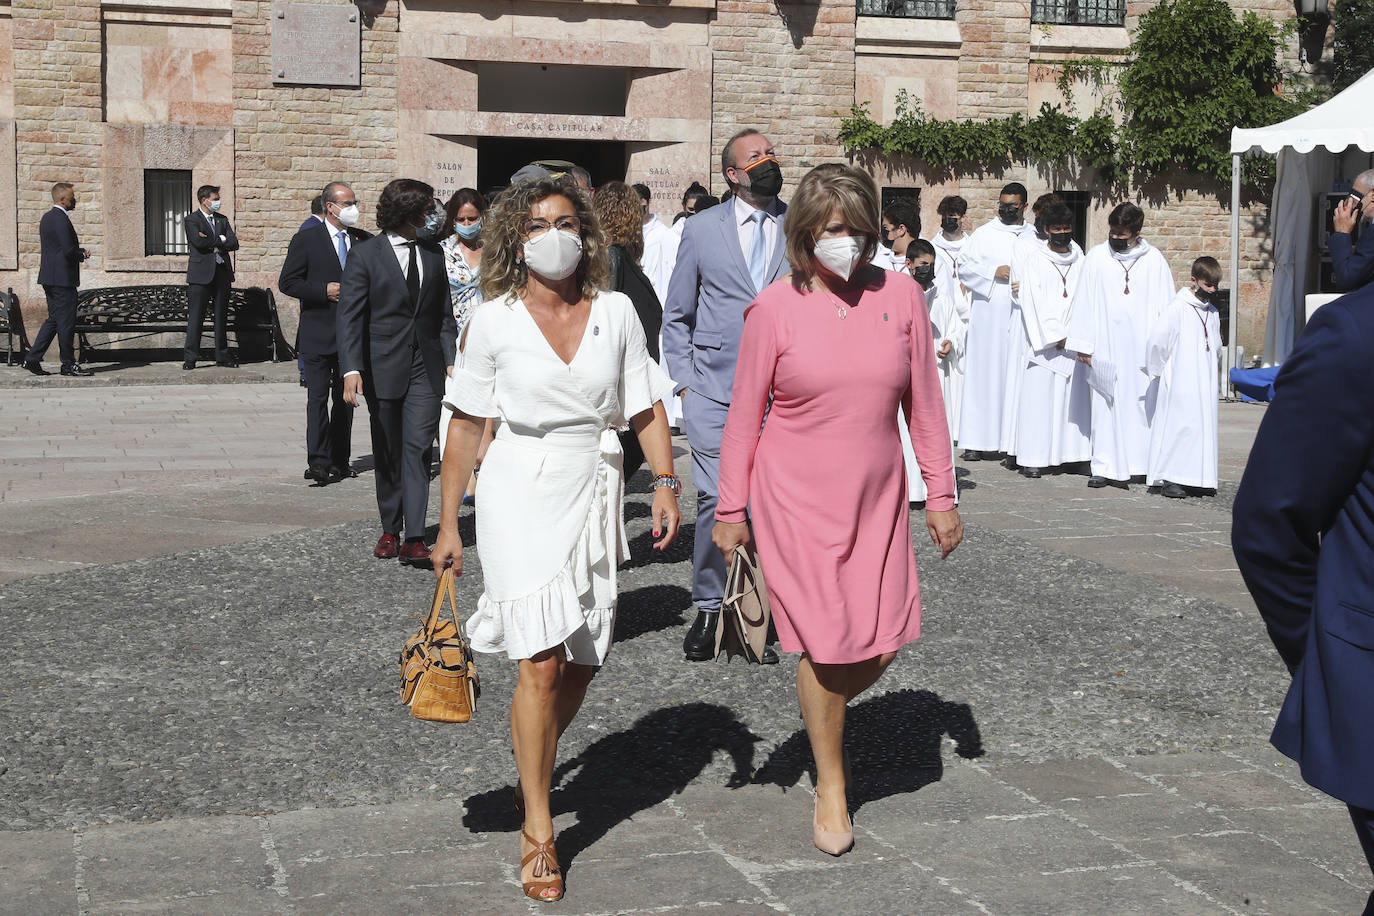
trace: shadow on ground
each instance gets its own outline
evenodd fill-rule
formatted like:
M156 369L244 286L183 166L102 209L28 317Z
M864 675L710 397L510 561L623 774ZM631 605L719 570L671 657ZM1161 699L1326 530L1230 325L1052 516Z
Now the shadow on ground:
M941 741L948 734L956 743L956 754L970 760L984 754L979 729L968 704L945 701L929 690L905 689L874 697L851 706L847 714L845 744L851 760L854 784L850 786L849 803L854 812L870 801L915 791L941 779L943 772ZM816 775L806 729L799 729L776 748L754 777L754 782L792 787L807 773L814 784Z
M748 784L753 765L754 744L760 740L727 707L698 702L656 710L638 719L629 729L599 739L555 769L551 805L553 816L575 812L578 821L558 834L558 854L565 868L583 851L595 844L616 825L658 805L685 789L711 762L719 750L729 754L735 770L727 785L733 789ZM503 787L466 798L463 825L474 832L511 832L522 826L514 808L512 786Z

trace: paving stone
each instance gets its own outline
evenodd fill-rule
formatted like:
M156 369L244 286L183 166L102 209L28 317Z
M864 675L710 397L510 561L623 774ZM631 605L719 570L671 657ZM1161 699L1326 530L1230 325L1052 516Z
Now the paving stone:
M906 914L976 912L957 891L941 884L934 876L898 856L881 863L855 864L844 861L825 867L779 869L766 872L763 879L776 896L785 904L787 912L799 916L833 916L840 913L860 913L878 916L902 916Z
M77 908L76 873L72 834L66 831L0 832L0 912L39 914L71 913Z
M1115 797L1126 794L1157 794L1159 790L1127 770L1099 759L1085 759L1041 764L1013 762L987 767L988 772L995 778L1023 790L1040 801L1050 804L1060 804L1066 799L1082 800L1103 797Z
M1249 914L1353 914L1362 910L1369 890L1337 880L1319 868L1301 860L1271 842L1248 832L1236 830L1187 838L1186 842L1175 840L1149 840L1132 843L1131 849L1156 861L1170 873L1184 879L1232 909Z
M116 825L84 830L81 836L83 880L92 906L115 906L127 901L165 901L192 895L203 896L218 892L263 891L269 895L272 881L258 821L248 817L225 817L171 821L142 825Z
M1201 916L1228 912L1201 894L1192 892L1149 864L1120 867L975 879L961 887L989 913L1022 916L1093 916L1104 913L1119 914Z

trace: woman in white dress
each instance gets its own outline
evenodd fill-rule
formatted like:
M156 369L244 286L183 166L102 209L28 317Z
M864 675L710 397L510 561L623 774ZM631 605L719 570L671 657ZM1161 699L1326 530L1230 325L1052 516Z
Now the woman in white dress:
M648 355L643 330L628 297L606 290L608 271L604 236L585 197L546 180L521 182L504 193L485 218L483 288L486 299L471 315L444 401L454 412L442 466L440 532L432 554L436 575L449 564L461 574L463 551L456 523L463 486L472 470L485 419L495 419L496 433L478 483L476 530L485 588L467 628L475 650L516 659L519 673L511 708L511 731L518 774L515 801L523 813L521 881L526 895L540 901L561 899L564 887L554 848L549 796L558 740L576 714L611 641L616 600L616 566L629 556L622 511L623 477L617 427L633 426L656 480L651 517L656 549L665 549L676 537L680 522L670 437L662 402L671 385Z

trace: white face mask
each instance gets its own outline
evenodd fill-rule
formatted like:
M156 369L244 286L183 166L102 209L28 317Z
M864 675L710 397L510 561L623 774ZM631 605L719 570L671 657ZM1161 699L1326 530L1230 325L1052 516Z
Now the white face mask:
M338 222L345 227L355 227L359 219L359 210L356 204L339 209L337 216Z
M208 205L211 212L216 213L220 210L221 206L221 201L217 199L210 201Z
M524 242L524 260L530 271L548 280L557 281L562 280L574 273L582 260L583 242L580 234L551 229L539 238Z
M865 239L860 236L845 236L817 240L814 251L816 258L830 271L847 281L857 267L865 245Z

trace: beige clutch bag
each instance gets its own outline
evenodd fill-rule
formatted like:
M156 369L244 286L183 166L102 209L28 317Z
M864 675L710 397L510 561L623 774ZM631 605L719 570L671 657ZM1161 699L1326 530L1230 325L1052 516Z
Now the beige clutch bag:
M751 549L736 547L727 575L719 625L716 634L716 656L724 651L729 659L736 655L743 655L749 663L759 664L764 651L771 620L771 612L766 585L755 555Z

